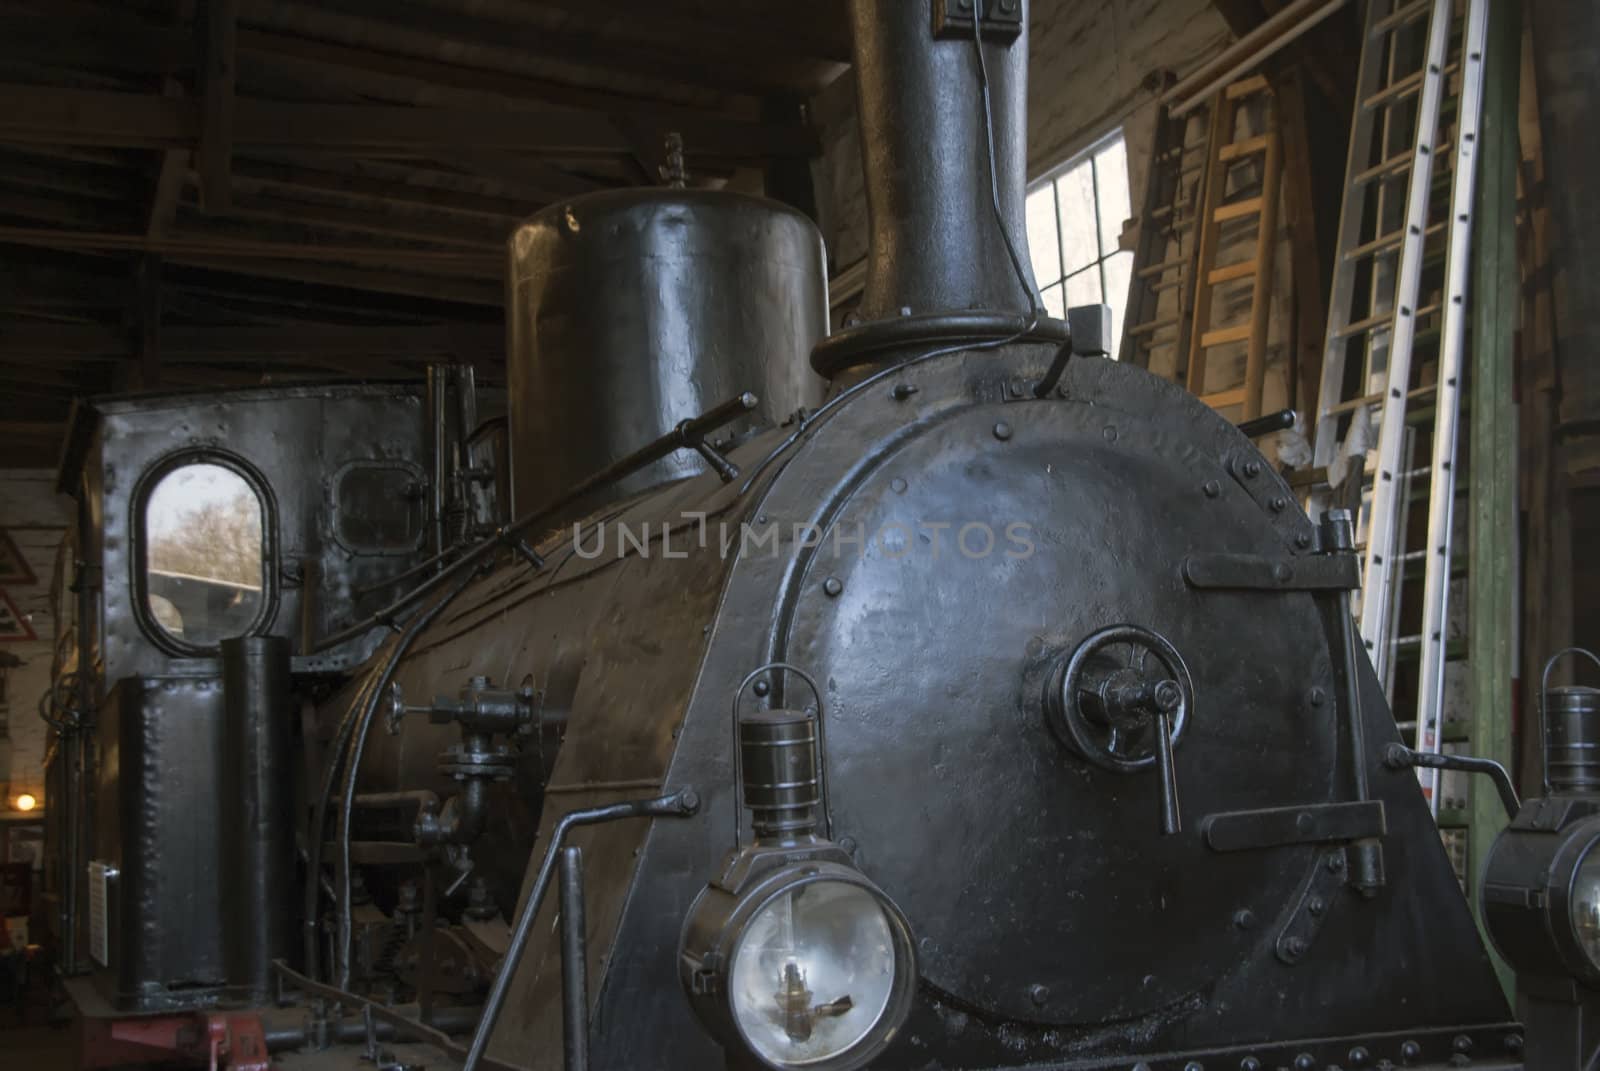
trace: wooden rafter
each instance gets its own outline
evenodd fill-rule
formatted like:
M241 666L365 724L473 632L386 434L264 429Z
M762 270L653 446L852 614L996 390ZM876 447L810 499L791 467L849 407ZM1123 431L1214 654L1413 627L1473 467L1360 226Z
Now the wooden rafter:
M293 151L405 157L447 149L489 149L538 153L553 157L632 154L635 144L610 117L569 109L532 113L374 105L324 105L241 99L235 103L233 150L240 153ZM0 142L83 145L131 148L169 148L195 145L201 129L200 103L147 94L0 84ZM705 156L759 161L772 156L815 155L821 150L815 130L710 117L683 124L684 140Z

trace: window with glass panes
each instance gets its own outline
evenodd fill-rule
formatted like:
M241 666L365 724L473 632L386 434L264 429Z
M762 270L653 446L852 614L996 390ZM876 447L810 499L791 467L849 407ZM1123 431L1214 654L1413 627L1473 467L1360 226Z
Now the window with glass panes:
M1026 221L1033 268L1045 307L1051 316L1063 317L1068 307L1105 302L1113 312L1113 358L1120 343L1130 277L1132 252L1118 249L1119 234L1131 211L1125 142L1120 130L1031 185L1026 202Z

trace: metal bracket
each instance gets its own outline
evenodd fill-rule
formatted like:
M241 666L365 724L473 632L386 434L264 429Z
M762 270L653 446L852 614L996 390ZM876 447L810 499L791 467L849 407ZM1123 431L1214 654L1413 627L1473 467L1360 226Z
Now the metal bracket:
M1315 538L1315 528L1296 505L1293 493L1271 468L1259 451L1252 446L1244 445L1230 451L1225 458L1225 466L1233 479L1271 520L1273 528L1288 542L1300 550L1310 549Z
M1343 847L1337 847L1322 853L1306 881L1293 914L1277 938L1275 952L1280 961L1291 966L1298 964L1308 953L1345 879L1346 862Z
M935 39L965 38L969 40L973 37L975 0L932 0L933 30ZM1023 0L983 0L982 31L985 38L1009 42L1016 39L1023 29Z
M1183 561L1183 576L1190 586L1199 589L1236 589L1278 591L1335 591L1354 590L1360 587L1359 565L1352 553L1278 558L1236 553L1191 554Z
M1201 830L1208 846L1218 852L1240 851L1299 844L1349 842L1385 836L1386 816L1383 802L1378 800L1365 801L1284 807L1213 814L1202 820Z

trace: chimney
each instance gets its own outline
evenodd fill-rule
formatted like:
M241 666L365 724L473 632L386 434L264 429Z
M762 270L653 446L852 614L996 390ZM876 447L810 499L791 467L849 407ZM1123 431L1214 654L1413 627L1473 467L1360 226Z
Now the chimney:
M973 25L980 0L852 0L854 63L870 225L870 243L865 294L856 322L822 342L813 353L812 366L825 377L901 360L940 346L1012 338L1060 342L1068 337L1064 322L1044 319L1032 273L1025 228L1027 0L981 0L981 28Z

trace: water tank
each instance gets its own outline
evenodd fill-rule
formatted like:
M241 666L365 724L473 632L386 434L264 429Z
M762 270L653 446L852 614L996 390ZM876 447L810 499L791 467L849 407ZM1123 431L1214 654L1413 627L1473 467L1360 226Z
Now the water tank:
M508 276L508 367L515 513L520 515L551 502L581 480L730 397L751 390L761 401L751 417L726 429L735 435L757 424L779 423L800 407L818 405L824 385L808 364L809 353L827 329L826 267L821 235L805 215L764 199L717 191L649 189L604 192L552 205L521 224L510 238ZM586 509L701 470L705 463L691 451L679 451L582 504Z

